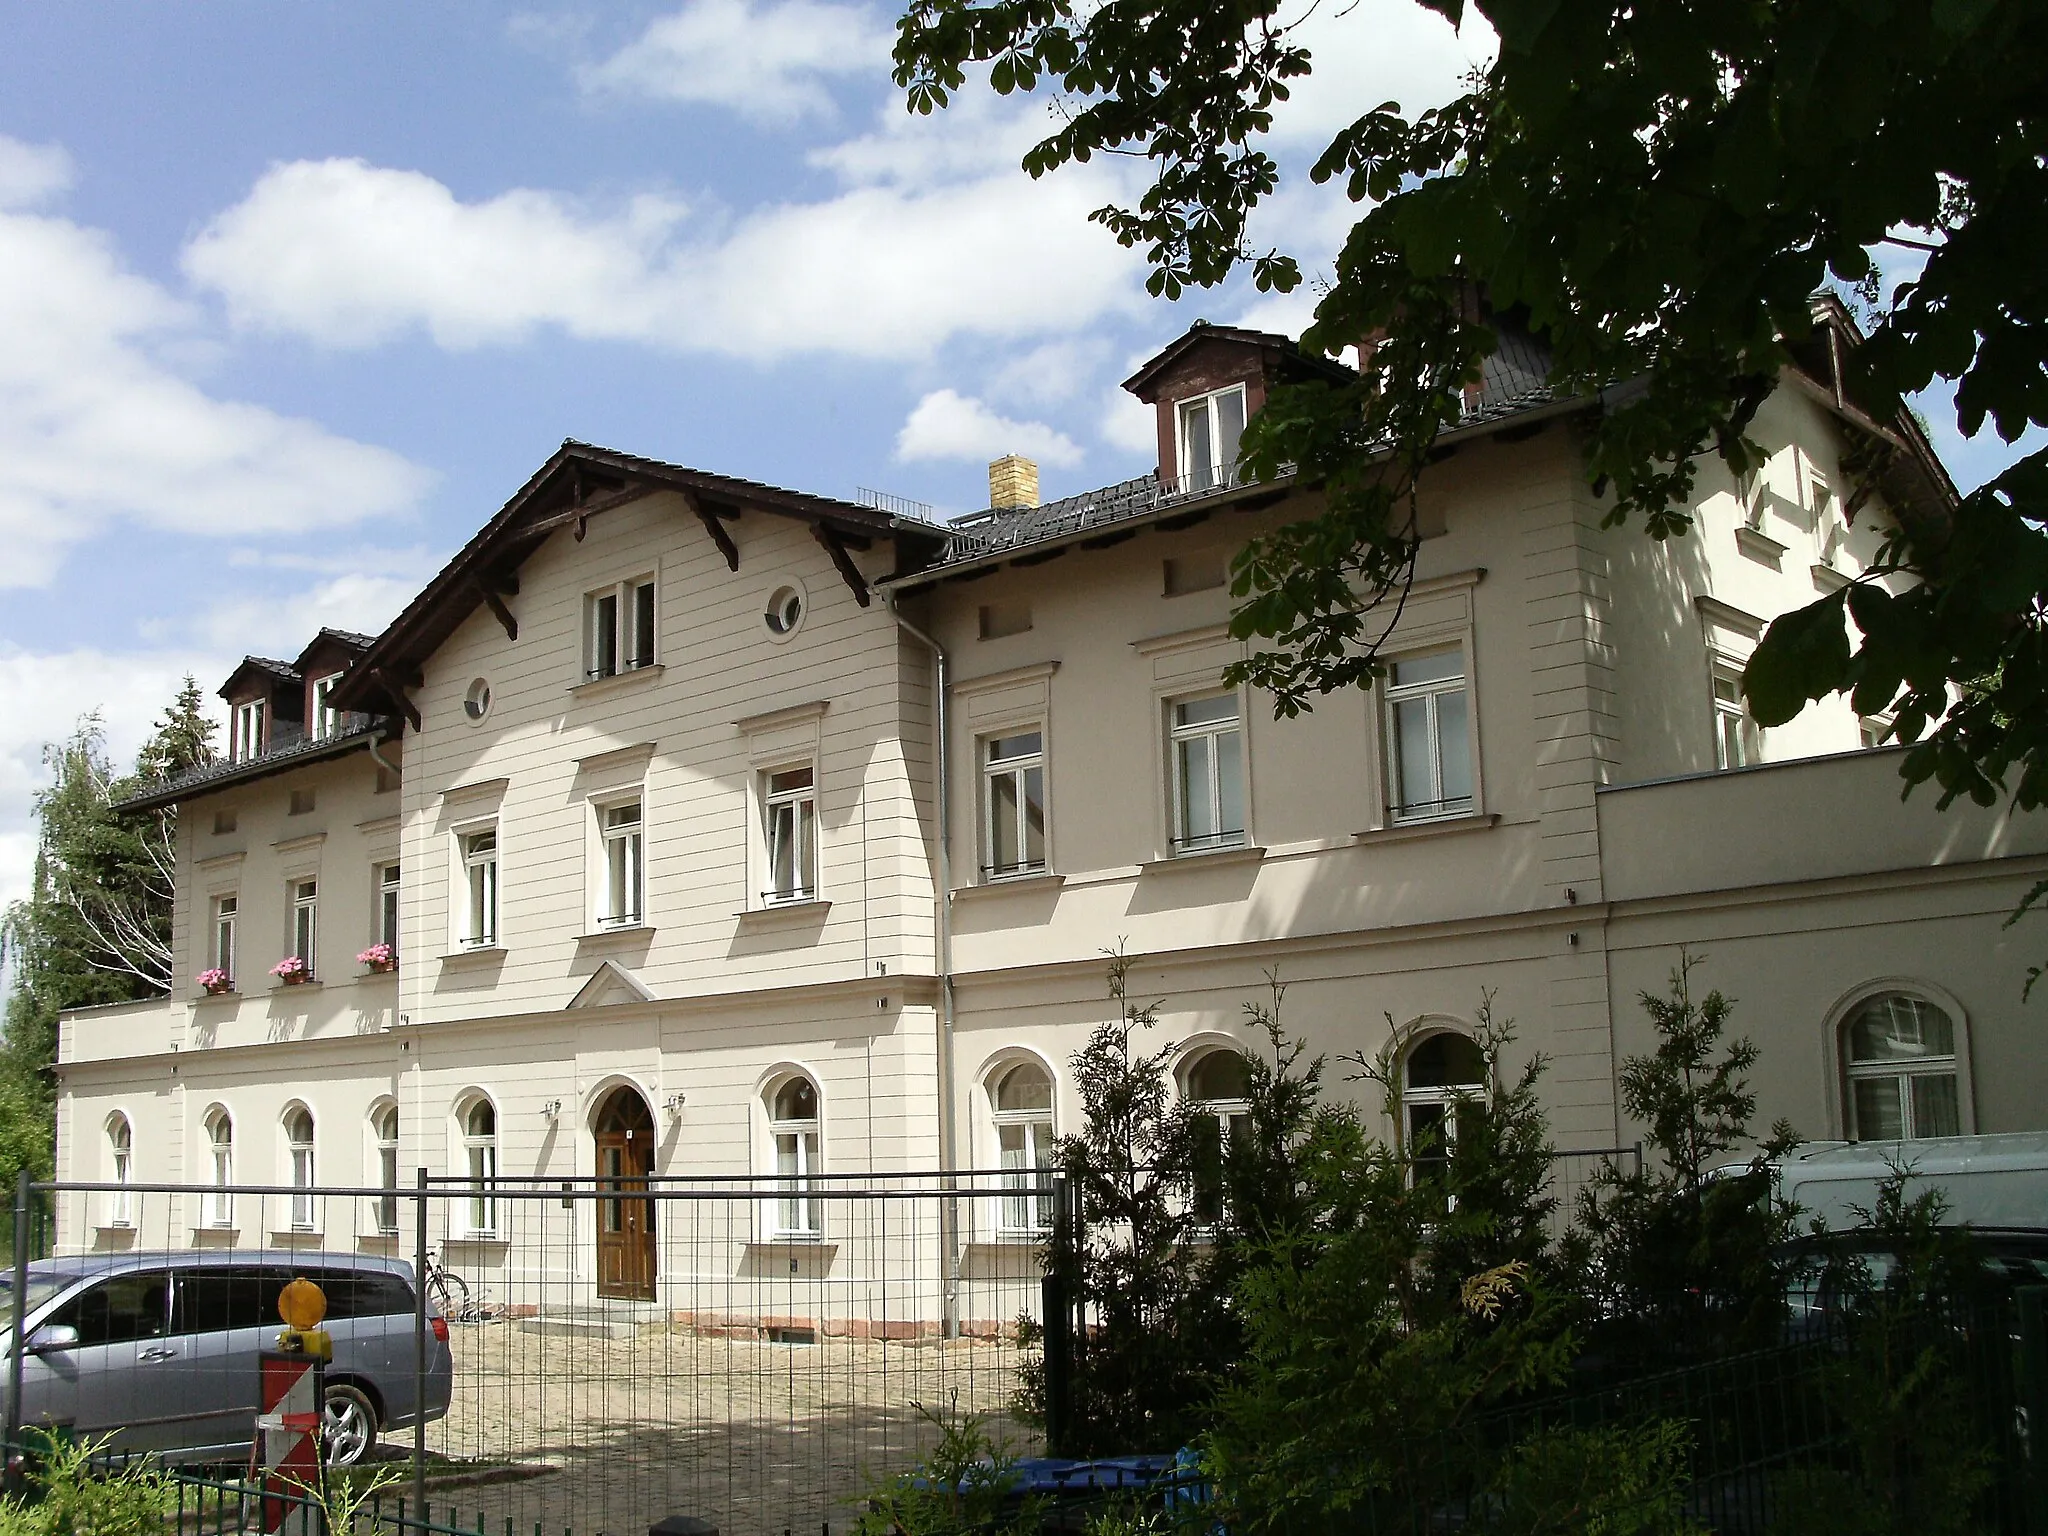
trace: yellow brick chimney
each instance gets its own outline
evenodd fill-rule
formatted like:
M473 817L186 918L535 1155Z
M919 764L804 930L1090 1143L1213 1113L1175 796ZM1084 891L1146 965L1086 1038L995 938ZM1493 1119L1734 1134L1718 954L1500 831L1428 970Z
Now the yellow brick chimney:
M1010 454L992 462L989 467L990 507L996 509L1037 507L1040 503L1038 467L1032 459L1016 454Z

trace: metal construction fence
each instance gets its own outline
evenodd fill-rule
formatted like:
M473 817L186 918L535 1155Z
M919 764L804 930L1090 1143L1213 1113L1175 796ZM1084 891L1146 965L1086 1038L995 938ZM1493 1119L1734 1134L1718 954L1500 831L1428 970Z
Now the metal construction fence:
M1043 1438L1010 1415L1021 1359L1015 1320L1042 1312L1042 1227L1059 1195L1053 1183L1011 1173L745 1179L432 1181L404 1189L72 1184L51 1187L58 1267L104 1265L129 1275L127 1300L93 1312L85 1334L101 1352L124 1349L133 1387L94 1393L40 1371L33 1338L13 1355L10 1421L53 1419L84 1437L113 1436L110 1449L175 1449L194 1437L145 1424L178 1413L162 1386L244 1404L243 1443L255 1416L255 1349L279 1324L253 1310L294 1272L366 1259L409 1263L447 1322L345 1302L327 1386L353 1386L385 1425L420 1386L431 1416L386 1432L369 1456L405 1465L411 1506L469 1530L636 1531L671 1514L707 1518L727 1534L843 1529L870 1483L916 1466L938 1437L921 1408L984 1413L1021 1452L1039 1449ZM220 1271L248 1280L249 1317L206 1324L199 1293ZM438 1386L426 1376L442 1330L451 1359L446 1411L433 1417ZM16 1246L14 1328L35 1300L24 1243ZM161 1291L135 1286L136 1272L163 1275Z

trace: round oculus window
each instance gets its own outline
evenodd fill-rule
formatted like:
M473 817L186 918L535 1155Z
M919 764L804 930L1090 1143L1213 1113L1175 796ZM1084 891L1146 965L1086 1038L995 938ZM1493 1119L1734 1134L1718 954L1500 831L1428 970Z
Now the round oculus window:
M476 678L470 685L464 697L463 706L465 714L471 721L478 721L484 718L490 708L492 697L490 684L484 678Z
M803 597L794 587L784 587L776 590L770 598L763 618L771 632L777 635L786 635L794 631L801 621L803 613Z

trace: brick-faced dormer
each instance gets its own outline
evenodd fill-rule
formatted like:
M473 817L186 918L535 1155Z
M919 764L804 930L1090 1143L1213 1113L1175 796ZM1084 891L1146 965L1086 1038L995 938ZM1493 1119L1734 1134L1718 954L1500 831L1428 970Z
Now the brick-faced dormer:
M229 706L228 758L232 762L250 761L303 736L304 679L292 662L249 656L237 667L218 692Z
M1356 376L1342 365L1303 354L1294 341L1284 335L1197 323L1147 362L1122 387L1156 409L1159 476L1161 483L1177 491L1202 491L1231 483L1242 428L1264 404L1270 384L1320 375L1344 382Z
M345 734L362 727L367 717L326 708L326 693L373 643L373 636L323 627L292 664L304 683L299 712L301 728L309 738L322 739Z

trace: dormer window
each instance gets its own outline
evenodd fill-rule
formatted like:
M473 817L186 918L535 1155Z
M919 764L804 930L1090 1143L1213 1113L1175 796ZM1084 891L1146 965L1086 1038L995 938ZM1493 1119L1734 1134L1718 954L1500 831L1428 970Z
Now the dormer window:
M1184 492L1197 492L1235 484L1238 450L1246 419L1246 391L1241 384L1177 403L1176 410L1179 489Z
M235 705L232 710L229 758L234 762L247 762L261 755L264 741L264 702L259 699Z
M339 684L342 674L338 672L316 679L311 685L311 726L315 740L326 740L341 734L341 712L329 707L327 700L334 687Z
M585 678L592 681L653 665L656 659L655 582L651 575L636 578L587 594L585 601L586 623Z

